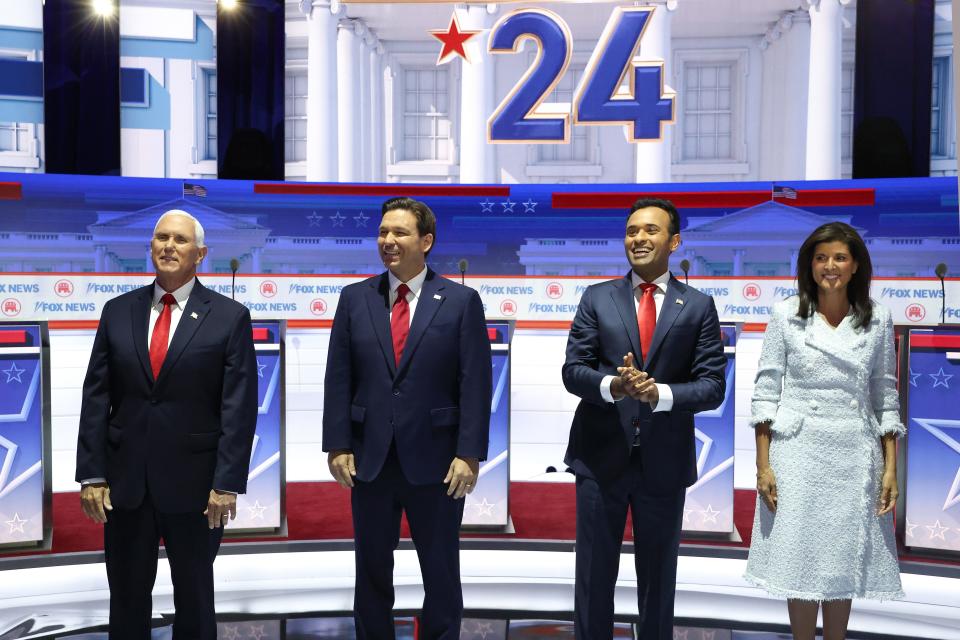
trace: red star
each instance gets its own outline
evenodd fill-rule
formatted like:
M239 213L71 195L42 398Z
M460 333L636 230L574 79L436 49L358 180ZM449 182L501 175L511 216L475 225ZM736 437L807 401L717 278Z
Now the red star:
M450 23L447 30L430 30L429 32L434 38L444 43L436 64L439 65L449 61L450 57L454 54L458 55L466 61L469 62L464 46L464 44L482 31L465 31L461 30L458 21L456 11L453 12Z

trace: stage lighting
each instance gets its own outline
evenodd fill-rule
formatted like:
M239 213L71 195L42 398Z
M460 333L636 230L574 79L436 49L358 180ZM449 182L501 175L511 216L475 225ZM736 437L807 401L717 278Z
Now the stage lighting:
M220 6L225 10L232 10L236 8L238 4L238 0L218 0Z
M96 14L104 18L108 18L113 16L115 11L113 0L92 0L92 8Z

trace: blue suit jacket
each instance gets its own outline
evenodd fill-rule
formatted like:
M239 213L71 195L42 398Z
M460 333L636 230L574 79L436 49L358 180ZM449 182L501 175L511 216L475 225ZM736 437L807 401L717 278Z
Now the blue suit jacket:
M628 273L625 278L592 285L585 290L570 332L562 375L566 389L582 399L575 413L565 460L577 473L589 475L604 484L616 480L628 466L636 427L640 429L642 472L646 486L653 492L666 492L692 485L697 479L693 413L717 407L725 397L725 361L718 318L713 299L670 277L648 356L641 368L657 381L670 386L674 399L672 411L653 413L648 403L625 398L613 404L606 402L600 394L600 382L605 375L616 375L624 355L631 351L639 362L640 344L635 301L631 279Z
M107 478L114 506L130 509L140 505L147 489L156 508L164 513L200 512L206 507L210 489L245 492L258 406L257 367L248 308L208 289L196 282L184 309L158 377L154 381L148 351L148 325L154 285L143 287L110 300L103 308L83 387L77 455L76 481L99 477Z
M492 365L482 303L476 291L441 277L429 269L419 296L399 368L394 359L389 316L389 281L386 272L342 289L331 333L324 387L323 451L350 450L354 453L358 479L365 482L377 477L394 440L403 473L410 483L420 485L442 482L454 457L487 458L492 382Z

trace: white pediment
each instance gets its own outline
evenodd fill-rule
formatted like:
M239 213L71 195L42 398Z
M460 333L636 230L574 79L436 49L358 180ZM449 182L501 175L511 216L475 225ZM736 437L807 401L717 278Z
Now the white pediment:
M691 225L682 232L688 239L699 238L709 235L711 239L725 236L740 239L753 234L770 232L778 235L783 234L792 236L805 235L826 222L837 221L849 223L853 215L821 215L797 207L786 205L776 201L768 201L721 217L692 221Z
M267 231L267 228L257 223L256 216L230 214L196 201L181 198L165 202L134 212L98 211L97 222L88 227L92 234L100 231L145 230L148 234L152 232L159 217L165 212L176 209L188 212L200 221L206 232L232 230L239 231L260 230Z

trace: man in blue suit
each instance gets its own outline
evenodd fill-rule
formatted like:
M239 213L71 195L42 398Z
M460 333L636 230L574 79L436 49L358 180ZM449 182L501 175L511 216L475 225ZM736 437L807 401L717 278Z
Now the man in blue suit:
M358 640L393 639L393 553L399 542L401 513L405 511L420 562L425 594L419 637L424 640L458 639L463 607L459 570L459 532L465 497L476 486L479 464L487 455L492 383L492 368L483 307L477 291L440 277L424 264L436 238L436 219L427 205L409 198L394 198L383 203L377 250L388 272L343 288L330 337L324 392L323 445L331 472L341 486L351 488L356 563L355 622Z
M77 455L76 480L82 483L81 504L86 515L104 526L105 559L110 592L110 639L115 640L147 640L151 635L152 594L157 568L159 539L163 539L171 570L176 613L173 628L174 640L215 640L217 634L214 610L213 563L228 519L236 516L236 494L245 491L257 413L257 368L249 313L246 307L200 285L195 271L207 253L202 225L186 212L173 209L158 219L150 247L156 274L155 282L110 300L103 308L83 387Z
M723 401L725 362L717 313L712 299L674 279L667 268L670 254L680 246L680 218L672 202L658 199L640 199L633 206L626 225L625 250L632 271L623 278L590 286L583 293L569 336L562 376L566 389L582 399L574 416L565 461L576 473L577 529L575 607L575 636L581 640L612 638L615 586L628 506L632 512L641 638L645 640L671 640L678 550L686 487L697 481L693 413L714 408Z

